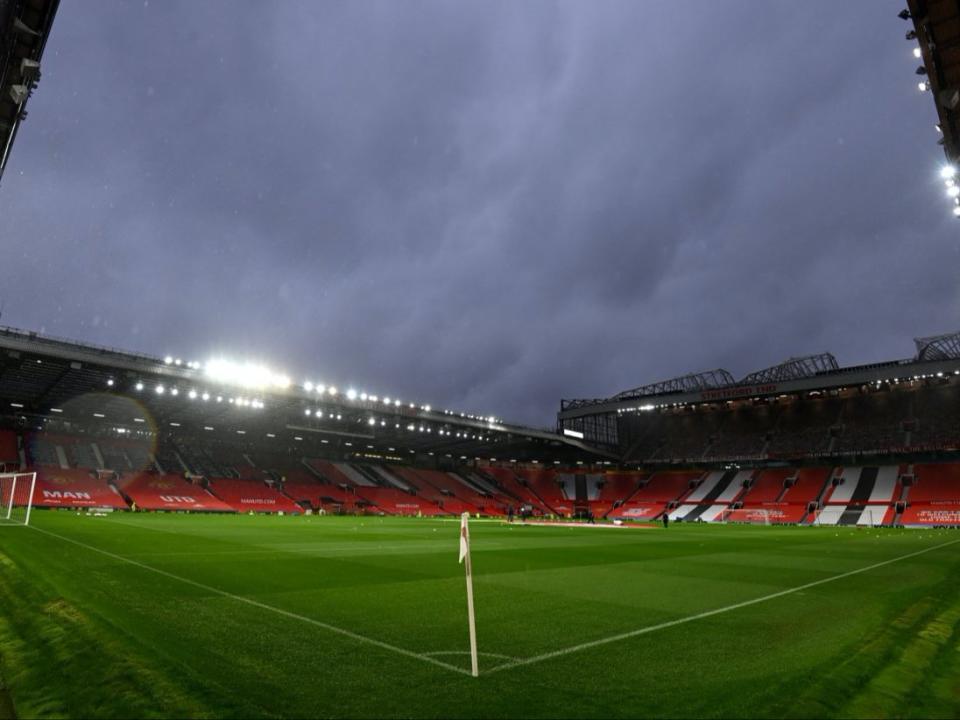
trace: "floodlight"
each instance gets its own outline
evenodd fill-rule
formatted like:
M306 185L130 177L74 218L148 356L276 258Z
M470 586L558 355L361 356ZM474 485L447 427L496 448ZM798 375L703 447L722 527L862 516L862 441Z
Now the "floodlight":
M378 401L378 396L374 395L369 395L368 398L370 402L375 403Z
M323 394L326 390L326 388L324 384L317 384L315 389L317 393Z
M173 363L173 357L168 355L164 359L164 363L169 365Z
M323 418L323 411L321 410L317 410L315 413L316 417L319 418Z
M956 217L960 217L960 205L955 205L953 209L953 213Z
M108 379L106 384L108 385L106 386L112 387L114 384L114 380L112 379Z
M338 392L336 387L331 386L328 390L329 395L333 396L337 395L337 391Z
M346 395L348 400L354 400L356 399L358 394L356 390L352 388L350 388L349 390L348 388Z
M165 389L163 385L157 385L155 389L156 393L162 395L165 391Z
M314 389L314 385L312 382L308 381L306 382L305 382L303 386L304 390L308 391L309 392L313 390Z
M310 416L312 413L310 409L308 408L309 409L305 409L305 414L306 416Z
M190 390L188 394L189 399L196 399L198 393L194 390Z
M916 46L913 50L913 56L918 59L922 57L922 52L921 48L917 47Z
M960 188L956 185L951 185L947 190L947 195L952 198L956 198L956 197L960 196Z
M173 396L177 396L179 394L179 390L177 388L173 388L171 391L171 393Z
M367 392L366 394L365 392L360 394L360 400L362 401L366 401L368 398Z
M917 86L919 91L924 92L928 90L928 83L924 81L920 81Z
M391 399L388 397L383 398L383 404L390 405L391 403Z
M956 168L952 165L946 165L941 168L940 173L941 178L945 180L955 177L957 172Z
M210 397L209 393L205 393L207 392L203 393L202 398L204 401L208 401L210 398Z
M217 381L255 389L272 387L282 389L288 388L291 383L290 378L285 375L276 373L265 367L250 363L239 363L223 359L214 359L207 362L206 367L206 374L212 379Z

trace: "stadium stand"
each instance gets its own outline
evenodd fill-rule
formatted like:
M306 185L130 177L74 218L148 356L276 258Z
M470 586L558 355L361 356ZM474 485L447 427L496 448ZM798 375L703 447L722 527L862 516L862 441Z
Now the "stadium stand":
M181 477L174 475L163 475L153 472L124 473L118 479L117 484L121 492L141 510L166 510L218 512L236 512L234 508L210 493L199 485L190 483Z
M39 507L99 507L119 509L127 509L128 505L118 490L111 484L86 470L78 469L66 469L53 466L37 466L37 483L34 496L34 504Z
M17 434L11 430L4 430L0 429L0 465L19 465L20 460Z
M264 484L254 481L231 478L208 478L208 489L217 497L230 507L239 512L274 512L299 513L304 510L290 498L279 491Z

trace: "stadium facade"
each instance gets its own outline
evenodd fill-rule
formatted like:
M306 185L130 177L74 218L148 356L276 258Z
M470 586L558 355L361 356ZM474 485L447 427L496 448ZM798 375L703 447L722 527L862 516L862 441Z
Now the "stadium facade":
M37 471L36 507L221 512L329 512L435 516L468 512L500 517L513 511L536 515L642 521L661 520L870 525L960 525L960 333L917 339L913 358L842 369L830 354L795 358L736 380L724 369L684 376L628 390L609 398L562 401L556 430L541 430L467 413L310 382L299 383L266 368L220 360L203 363L144 355L54 338L11 328L0 328L0 465L9 472Z

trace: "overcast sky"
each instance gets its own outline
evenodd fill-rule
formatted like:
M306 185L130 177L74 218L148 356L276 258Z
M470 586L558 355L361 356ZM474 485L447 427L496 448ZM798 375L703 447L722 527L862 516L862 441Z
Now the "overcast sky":
M561 397L596 397L684 373L724 366L737 377L795 355L831 350L846 365L910 356L913 336L960 329L959 233L936 171L942 163L932 98L919 94L900 1L693 0L666 2L466 0L363 2L109 2L62 2L43 60L43 79L32 99L0 190L4 261L0 267L5 324L137 351L202 360L214 354L260 359L294 376L528 423L551 426Z

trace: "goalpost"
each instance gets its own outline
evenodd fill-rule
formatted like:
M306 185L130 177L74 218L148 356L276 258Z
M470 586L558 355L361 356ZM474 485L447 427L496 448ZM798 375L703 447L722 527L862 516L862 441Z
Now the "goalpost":
M36 472L26 473L0 473L0 525L27 526L29 523L36 484Z

